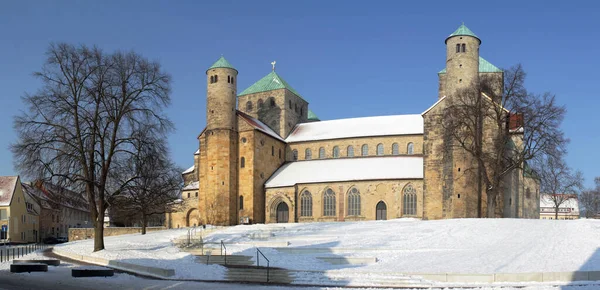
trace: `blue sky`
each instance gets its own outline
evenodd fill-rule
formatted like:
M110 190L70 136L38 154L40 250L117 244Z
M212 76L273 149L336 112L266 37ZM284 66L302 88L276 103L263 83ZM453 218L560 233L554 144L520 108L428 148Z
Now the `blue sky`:
M570 140L568 165L585 173L586 185L591 186L593 177L600 176L600 137L598 133L600 97L597 88L600 66L598 29L600 25L599 8L595 1L573 4L566 1L431 1L128 1L2 1L0 7L0 175L16 175L8 145L16 139L12 124L12 117L24 108L20 98L27 92L35 92L41 84L31 74L40 69L45 59L44 52L50 42L96 45L105 50L133 50L151 59L159 61L173 77L172 106L167 110L177 129L169 138L172 154L177 164L185 168L193 165L193 154L197 147L196 137L205 125L205 70L223 54L238 70L238 92L270 72L270 61L277 60L277 72L310 103L309 107L323 120L364 116L421 113L437 100L437 72L445 66L444 39L463 22L482 39L480 55L502 69L521 62L528 74L527 88L534 92L552 91L569 110L563 128Z

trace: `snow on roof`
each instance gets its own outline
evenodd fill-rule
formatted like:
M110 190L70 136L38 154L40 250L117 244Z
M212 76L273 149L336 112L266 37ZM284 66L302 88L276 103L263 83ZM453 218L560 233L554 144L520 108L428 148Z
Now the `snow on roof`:
M199 182L197 181L193 182L192 182L184 187L182 190L195 190L199 189Z
M403 115L381 116L343 119L315 122L298 124L285 141L289 143L296 142L322 140L359 137L394 135L423 134L423 119L421 115L415 114Z
M245 119L248 123L256 129L278 140L285 142L285 140L283 139L274 131L265 124L259 120L252 117L240 111L237 111L238 115Z
M425 111L420 114L423 115L424 115L436 106L446 98L446 96L444 96L441 98L426 110Z
M277 170L269 179L265 184L265 188L292 186L296 184L309 183L366 180L389 179L423 179L423 158L419 156L387 156L385 157L361 157L337 159L331 159L291 162L286 164Z
M572 211L579 211L579 209L578 200L576 195L572 195L572 198L566 199L568 200L563 201L563 203L559 205L559 208L570 208L574 210ZM540 208L554 208L554 203L552 200L551 195L547 194L541 194L540 199Z
M199 149L193 154L196 155L200 154L200 149Z
M184 171L182 174L185 174L193 172L195 168L195 165L191 167Z
M0 206L9 206L11 202L13 194L14 193L18 178L17 176L0 176Z

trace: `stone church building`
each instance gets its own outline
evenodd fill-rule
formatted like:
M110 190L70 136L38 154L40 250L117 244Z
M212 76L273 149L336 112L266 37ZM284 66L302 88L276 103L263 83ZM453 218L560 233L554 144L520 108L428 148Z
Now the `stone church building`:
M340 221L376 220L407 217L429 219L478 217L478 188L472 171L467 170L474 162L462 149L443 150L445 139L441 116L448 100L461 89L482 79L492 80L490 88L502 94L503 72L479 55L480 39L463 24L456 31L446 38L446 68L439 72L439 96L431 107L418 114L368 117L320 121L309 108L309 98L302 96L274 70L241 92L237 90L238 70L222 57L206 70L207 89L206 126L198 136L199 148L194 155L194 165L183 173L185 183L181 199L176 202L176 211L167 214L167 227L174 228L206 224L229 225L252 223ZM509 175L497 203L497 217L539 218L539 182L519 168ZM510 124L511 138L517 142L524 132L518 124Z

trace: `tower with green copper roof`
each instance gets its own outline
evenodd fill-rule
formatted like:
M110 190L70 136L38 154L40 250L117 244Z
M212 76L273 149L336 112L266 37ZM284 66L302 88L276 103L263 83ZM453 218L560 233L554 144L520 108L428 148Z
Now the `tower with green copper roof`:
M275 70L274 61L272 71L241 92L238 96L238 102L239 110L244 112L249 115L260 120L276 132L283 138L287 137L297 123L308 122L308 102L279 74Z
M440 90L439 99L445 95L449 97L455 94L456 92L479 84L479 48L481 40L467 27L463 24L445 39L446 49L446 63L445 74L440 77Z

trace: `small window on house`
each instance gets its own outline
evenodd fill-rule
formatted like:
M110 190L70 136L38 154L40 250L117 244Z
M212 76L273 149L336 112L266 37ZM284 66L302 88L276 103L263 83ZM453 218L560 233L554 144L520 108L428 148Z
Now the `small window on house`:
M271 108L274 108L276 105L275 99L272 97L268 100L270 100L270 104Z
M392 155L399 155L399 147L398 143L393 143L392 146Z
M274 156L274 151L275 153L274 148L274 146L272 146L272 151L271 149L272 153L272 156Z
M252 111L253 105L252 107L252 102L250 101L249 100L246 104L246 111L248 112Z
M261 99L259 99L257 103L257 109L259 110L263 109L263 100Z
M334 146L333 151L333 158L339 158L340 152L340 151L338 146Z
M354 149L352 145L349 145L347 148L347 157L354 157Z
M324 159L325 157L325 151L324 147L320 147L319 150L319 159Z
M462 46L462 51L463 53L466 52L466 44L463 43Z
M410 155L414 154L414 145L411 141L411 143L408 143L407 148L407 154Z
M384 155L384 147L382 143L381 143L377 145L377 155L380 156Z
M460 44L456 44L456 53L459 53L460 51Z
M312 153L310 148L306 148L305 151L305 160L311 160L312 158Z
M187 198L190 198L190 193L188 192L187 194Z
M361 155L364 156L368 156L368 146L367 144L363 144L361 150Z
M240 168L245 168L245 157L241 157L240 164Z
M293 157L292 155L292 157L293 161L297 161L298 159L298 152L295 148L292 152Z
M239 209L242 210L244 209L243 200L243 196L240 196L239 199Z
M198 197L198 192L195 192L195 197Z

